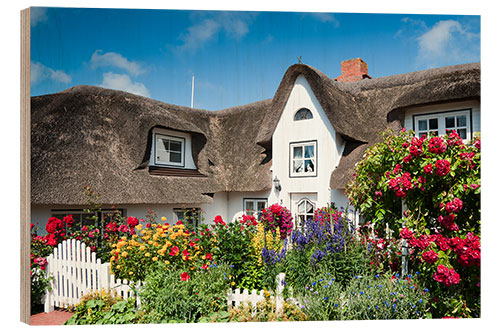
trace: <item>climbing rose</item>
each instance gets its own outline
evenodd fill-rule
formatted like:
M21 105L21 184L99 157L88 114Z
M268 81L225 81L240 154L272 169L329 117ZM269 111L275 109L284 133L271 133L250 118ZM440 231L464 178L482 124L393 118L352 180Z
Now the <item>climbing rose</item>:
M437 154L444 153L446 150L446 145L441 137L434 137L429 140L429 150L433 153Z
M400 236L404 239L410 239L414 236L413 235L412 231L411 231L405 227L404 227L400 233Z
M455 213L461 210L463 205L463 201L458 198L454 198L453 201L446 203L446 211L449 213Z
M431 164L427 164L429 165L424 166L424 172L427 174L432 174L433 170L433 165Z
M444 176L448 174L450 170L450 162L447 160L437 160L435 164L436 170L436 175L439 176Z
M422 253L422 259L427 262L427 263L432 264L437 261L438 257L439 258L438 254L436 254L433 250L429 250L429 251Z

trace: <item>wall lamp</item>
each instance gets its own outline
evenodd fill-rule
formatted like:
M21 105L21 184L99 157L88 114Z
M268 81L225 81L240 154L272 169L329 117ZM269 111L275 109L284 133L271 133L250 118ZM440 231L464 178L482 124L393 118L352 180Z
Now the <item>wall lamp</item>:
M276 175L273 181L274 185L274 186L277 191L281 191L282 188L279 180L277 176Z

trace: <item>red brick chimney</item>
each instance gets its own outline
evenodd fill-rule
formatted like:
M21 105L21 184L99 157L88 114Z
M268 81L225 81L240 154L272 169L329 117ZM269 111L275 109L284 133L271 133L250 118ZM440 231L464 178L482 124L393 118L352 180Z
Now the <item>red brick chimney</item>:
M341 62L341 75L335 79L336 81L347 82L355 82L367 78L372 79L368 74L368 67L366 63L360 58L356 58L354 59L346 60Z

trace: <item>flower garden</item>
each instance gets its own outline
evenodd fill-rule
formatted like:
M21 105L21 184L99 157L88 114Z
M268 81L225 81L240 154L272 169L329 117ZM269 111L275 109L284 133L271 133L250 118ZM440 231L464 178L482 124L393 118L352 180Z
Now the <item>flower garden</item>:
M61 220L50 217L45 227L47 234L42 237L33 232L31 240L32 310L37 308L51 278L45 274L48 256L56 245L66 239L77 239L82 241L103 260L110 263L112 273L118 278L143 282L142 288L135 291L140 299L139 308L135 298L123 299L106 290L86 295L70 310L75 313L66 324L102 324L196 322L400 319L458 317L480 317L480 139L476 138L465 144L454 131L444 137L418 138L403 130L400 134L385 133L382 141L369 149L357 167L354 179L347 189L351 204L359 210L365 221L359 226L354 226L343 209L331 205L316 209L313 219L306 222L303 230L295 229L290 211L285 207L275 204L263 210L260 222L253 215L244 215L236 221L225 221L219 216L210 224L191 230L180 221L169 221L162 216L158 221L153 211L143 218L123 217L117 212L106 224L96 219L94 226L77 227L70 215ZM264 290L265 298L255 309L243 306L227 309L226 290L234 288ZM271 296L276 289L276 275L285 272L282 309L278 312ZM93 211L99 211L94 192L86 188Z

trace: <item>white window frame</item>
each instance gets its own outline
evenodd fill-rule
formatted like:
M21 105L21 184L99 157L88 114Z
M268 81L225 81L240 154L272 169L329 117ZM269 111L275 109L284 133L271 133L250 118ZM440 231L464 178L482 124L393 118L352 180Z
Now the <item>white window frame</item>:
M185 138L169 135L158 133L154 133L154 144L153 148L154 150L154 165L161 166L168 166L184 168L185 166ZM158 151L158 141L163 139L170 140L170 141L177 142L181 144L181 162L161 161L159 160Z
M290 143L289 168L289 175L292 179L292 177L316 177L318 168L318 157L317 140L309 140L311 141L295 142ZM313 167L314 165L314 170L309 172L304 169L304 170L300 172L296 172L294 169L294 162L298 160L302 160L304 167L306 160L311 160ZM311 144L314 148L314 154L313 158L305 158L305 146L311 146ZM303 152L301 158L294 158L294 148L301 147Z
M424 133L428 135L430 131L429 126L429 119L437 119L438 123L438 128L437 130L438 136L442 136L446 134L446 118L451 117L464 116L466 121L466 126L458 126L455 119L455 127L451 129L456 129L460 128L466 130L466 138L463 140L466 142L472 139L472 109L465 109L461 110L456 110L433 113L413 115L413 125L416 137L420 137ZM427 120L427 130L419 131L419 121Z
M303 198L296 202L296 227L302 230L304 230L305 224L308 218L309 217L314 218L314 212L316 208L316 204L308 198ZM308 203L313 206L312 213L308 213L307 210L307 205ZM299 212L299 207L303 202L305 210L303 213ZM303 219L301 218L303 215Z
M262 215L262 211L261 210L257 210L258 208L258 204L260 203L264 203L264 208L267 208L267 199L265 198L244 198L243 201L243 210L245 214L253 215L254 216L260 221ZM247 210L247 203L252 203L252 204L254 208L253 210Z

